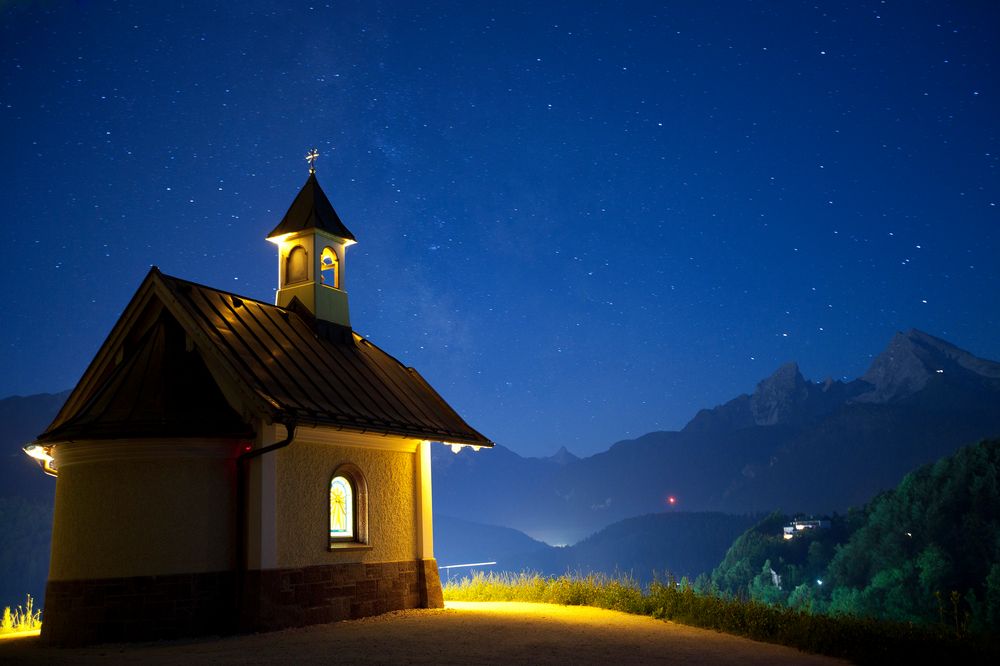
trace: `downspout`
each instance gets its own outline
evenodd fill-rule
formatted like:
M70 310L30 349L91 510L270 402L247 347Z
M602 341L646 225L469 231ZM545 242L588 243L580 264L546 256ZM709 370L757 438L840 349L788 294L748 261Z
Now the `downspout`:
M236 460L237 490L237 554L236 609L235 620L238 625L232 628L237 631L247 619L245 612L246 590L248 574L247 556L248 546L247 542L248 488L249 461L290 445L294 438L296 427L295 419L289 418L284 421L278 421L285 426L287 434L285 438L271 445L257 449L251 449L238 456Z
M278 422L286 427L287 435L285 439L263 448L251 450L240 455L237 459L237 463L240 464L246 461L285 447L289 445L293 439L296 427L296 421L290 418L286 420Z

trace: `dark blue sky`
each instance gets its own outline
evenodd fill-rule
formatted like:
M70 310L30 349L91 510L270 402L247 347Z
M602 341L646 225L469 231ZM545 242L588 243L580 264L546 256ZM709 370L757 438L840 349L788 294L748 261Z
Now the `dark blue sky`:
M177 276L272 301L276 282L275 248L264 240L307 177L306 149L320 148L319 180L358 242L348 253L347 276L354 328L423 374L474 426L523 455L548 455L562 444L583 455L651 430L680 428L695 412L749 390L784 361L797 360L807 378L856 377L897 331L915 326L987 358L1000 358L999 4L992 2L791 2L551 3L538 1L499 3L266 3L22 2L0 2L0 180L3 190L1 279L5 287L0 354L0 396L60 390L74 385L151 264Z

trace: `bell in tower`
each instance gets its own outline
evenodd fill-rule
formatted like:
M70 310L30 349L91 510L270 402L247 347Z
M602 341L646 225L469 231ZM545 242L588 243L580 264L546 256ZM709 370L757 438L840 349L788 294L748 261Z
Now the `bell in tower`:
M279 273L279 287L276 298L276 305L287 308L295 297L319 319L350 328L349 312L344 273L346 248L357 240L342 222L318 183L315 172L315 161L319 153L314 149L307 156L310 166L309 177L279 224L268 235L266 239L278 245Z

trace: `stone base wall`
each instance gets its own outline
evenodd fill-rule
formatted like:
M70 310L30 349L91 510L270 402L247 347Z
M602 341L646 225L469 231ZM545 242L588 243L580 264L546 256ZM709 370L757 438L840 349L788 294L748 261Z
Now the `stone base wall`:
M442 608L443 601L436 563L433 559L371 564L353 563L323 565L290 569L255 571L249 573L245 590L247 595L241 618L241 627L247 631L266 631L375 615L394 610L414 608Z
M237 627L234 610L237 605L237 575L232 572L208 573L66 581L51 581L47 584L42 621L42 641L48 645L75 646L97 643L154 640L190 636L233 633Z
M243 585L238 585L239 576L233 572L221 572L75 581L52 581L47 584L42 629L42 642L52 645L75 646L98 643L139 641L272 630L363 617L400 609L444 607L436 561L431 559L369 564L356 563L324 565L292 569L250 571L243 575Z

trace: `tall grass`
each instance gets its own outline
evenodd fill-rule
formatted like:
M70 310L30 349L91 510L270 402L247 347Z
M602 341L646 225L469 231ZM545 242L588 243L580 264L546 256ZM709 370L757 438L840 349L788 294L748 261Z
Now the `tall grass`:
M34 609L32 596L29 593L24 607L19 606L13 610L8 606L4 608L2 618L0 618L0 634L21 632L38 630L41 626L41 611Z
M600 575L545 577L535 573L477 573L444 586L444 599L459 601L519 601L591 606L642 615L725 632L847 659L859 663L882 663L906 661L928 663L933 660L967 663L1000 663L1000 646L994 638L967 636L959 639L949 629L881 621L869 618L812 614L805 611L698 593L684 581L655 582L644 589L632 578Z
M459 601L518 601L548 603L567 605L584 605L635 613L642 613L643 592L637 582L629 576L612 577L602 574L592 574L580 576L544 577L536 573L509 573L505 572L485 574L477 572L471 578L466 577L455 583L449 583L444 586L445 599Z

